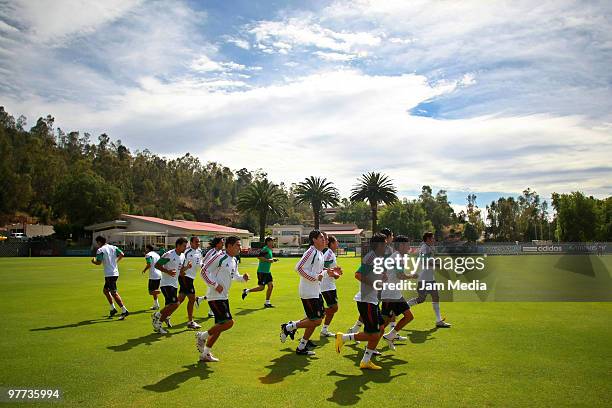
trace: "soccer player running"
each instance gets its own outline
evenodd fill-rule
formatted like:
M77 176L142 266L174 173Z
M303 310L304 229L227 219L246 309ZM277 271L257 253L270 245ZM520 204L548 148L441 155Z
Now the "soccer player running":
M222 252L224 252L224 237L215 237L209 241L209 248L204 255L201 265L205 265L211 257L213 257ZM197 309L203 301L207 299L206 295L196 297L195 305ZM210 317L214 317L213 311L209 310L208 315Z
M185 251L187 247L187 239L181 237L176 240L174 249L167 252L156 262L155 267L162 272L161 285L161 291L165 299L165 307L152 315L152 324L155 332L162 334L169 333L161 327L164 321L171 327L168 321L170 316L179 306L179 302L177 294L178 288L178 279L180 275L184 275L191 266L190 262L185 265Z
M421 270L418 276L418 285L417 290L418 296L407 301L410 306L424 302L428 294L431 294L432 305L436 318L436 327L441 328L450 328L452 324L446 323L441 316L439 302L439 296L438 291L434 289L430 289L435 282L434 270L435 270L434 246L435 241L433 232L425 232L423 235L423 242L419 249L419 254L421 265Z
M370 240L370 245L371 249L364 257L361 265L354 277L360 281L360 290L355 296L360 317L364 327L364 332L344 334L340 332L336 334L335 346L338 354L346 341L367 341L368 343L362 359L360 363L360 369L366 369L379 370L383 368L371 362L371 357L375 354L376 348L384 330L382 318L379 307L379 293L375 288L374 281L382 279L383 274L376 274L373 267L375 258L381 258L385 256L386 245L385 244L385 235L380 233L375 233Z
M401 290L397 289L402 280L413 278L413 275L405 275L404 270L403 259L404 255L409 253L410 247L410 240L407 236L399 235L394 239L396 250L391 255L396 267L385 270L386 278L386 284L391 285L395 285L393 289L386 285L381 292L381 313L385 321L385 326L393 319L399 316L403 315L401 319L390 329L389 333L383 335L383 339L387 342L390 349L395 350L394 340L404 341L408 338L399 335L399 331L414 319L409 306L402 294Z
M208 288L207 297L209 305L214 314L215 320L215 325L206 331L196 333L196 342L198 350L201 354L200 361L207 362L216 362L220 360L213 356L211 350L221 333L231 328L234 324L229 305L228 294L233 280L246 282L249 278L248 274L240 275L238 272L238 264L235 258L241 251L241 247L240 238L233 236L229 236L225 241L226 251L218 253L207 261L202 268L201 275L207 284Z
M124 256L124 253L117 247L106 243L106 238L98 235L95 240L97 247L96 257L90 261L97 266L103 264L105 279L105 283L103 288L103 292L110 306L109 318L114 316L117 312L113 302L115 301L122 311L119 320L124 320L129 314L129 313L123 302L121 297L118 292L116 283L119 276L118 263Z
M145 256L146 265L142 272L143 275L148 269L149 271L148 290L150 295L153 297L153 305L149 310L159 310L160 306L159 307L158 296L161 292L160 291L161 272L154 266L160 258L160 255L154 250L153 246L149 244L150 245L146 245L147 252Z
M278 261L278 259L273 257L272 249L274 246L274 239L271 237L266 237L264 241L265 246L261 250L258 257L259 262L257 272L258 286L250 289L244 289L242 293L242 299L244 300L249 293L261 291L267 286L266 297L264 305L265 308L273 308L274 306L270 303L270 299L273 288L273 280L271 272L271 264Z
M335 252L338 248L338 241L334 235L327 237L325 233L327 246L323 249L324 267L334 269L335 273L332 277L328 274L324 274L320 284L321 288L321 293L327 307L325 310L325 317L321 331L321 335L325 337L335 337L335 333L329 331L328 329L335 314L338 310L338 300L335 280L339 278L342 274L341 268L337 267L337 261Z
M185 261L189 263L192 266L186 271L184 276L179 276L179 294L178 299L180 304L182 304L186 297L188 299L187 310L188 322L187 327L195 330L202 327L194 321L193 314L194 306L196 298L194 282L197 272L201 269L202 263L202 252L200 248L200 240L197 236L193 236L190 238L189 247L185 253Z
M301 328L305 329L303 336L296 350L296 354L301 355L314 355L315 351L309 350L316 346L309 340L315 329L321 324L324 313L323 302L320 287L320 282L326 273L332 276L338 272L340 268L332 269L325 269L322 250L325 246L325 236L318 230L312 230L309 235L310 247L303 255L295 268L300 276L299 294L307 317L297 321L290 321L281 325L280 339L283 344L289 336L293 340L297 329Z

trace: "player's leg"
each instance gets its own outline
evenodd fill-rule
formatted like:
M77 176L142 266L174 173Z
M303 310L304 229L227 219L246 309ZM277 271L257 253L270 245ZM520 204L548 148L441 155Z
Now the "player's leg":
M337 313L338 309L337 294L336 290L330 290L322 293L324 299L327 306L325 310L325 317L321 331L321 335L328 337L334 337L336 333L329 332L328 328L335 314Z
M193 329L197 329L201 327L199 324L194 321L194 306L196 297L195 294L189 294L188 297L187 312L188 318L188 322L187 326Z
M437 290L433 290L431 291L432 303L432 307L434 311L436 318L436 327L443 328L450 328L451 324L444 321L444 320L441 315L440 309L439 298L439 294Z
M342 345L348 341L367 341L368 343L362 359L360 363L360 368L367 369L381 369L381 367L374 364L371 360L372 355L376 352L376 348L382 334L382 329L383 320L377 305L365 302L357 302L358 310L362 321L364 325L364 333L337 333L335 344L337 352L341 352Z
M121 321L126 318L130 314L125 306L123 301L117 290L117 281L118 277L116 276L109 280L108 289L112 297L117 305L121 307L122 312L120 318Z
M243 289L242 294L242 299L244 300L249 293L254 292L258 292L263 290L265 285L264 274L260 272L257 272L257 286L249 289Z
M209 305L215 316L215 325L205 332L196 332L196 344L198 349L201 353L200 357L200 361L216 362L218 359L212 355L211 349L219 337L221 333L233 327L234 323L229 307L229 300L215 300L209 301Z
M270 300L273 289L274 286L272 281L271 274L269 274L270 276L270 280L267 282L266 287L267 285L265 304L264 302L264 307L265 307L269 308L274 307L271 303Z

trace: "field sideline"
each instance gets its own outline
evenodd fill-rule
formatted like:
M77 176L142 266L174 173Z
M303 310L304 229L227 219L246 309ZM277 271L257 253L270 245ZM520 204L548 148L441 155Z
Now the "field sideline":
M0 350L4 368L0 374L0 387L59 388L64 392L63 404L71 406L212 406L325 406L374 404L381 406L609 406L612 332L612 303L549 302L535 303L490 302L445 302L440 307L453 328L436 330L430 302L413 308L415 319L402 334L410 338L394 352L382 346L383 356L375 360L384 370L361 372L357 366L364 346L347 345L340 356L334 350L332 340L319 339L318 328L312 340L319 344L314 358L295 355L296 340L281 344L278 338L279 323L304 316L297 292L298 276L292 271L297 258L283 259L272 268L276 286L272 299L275 309L263 309L263 292L250 294L244 302L239 297L244 284L234 282L230 302L236 325L222 336L213 349L221 363L198 364L193 331L186 329L186 309L184 304L171 316L175 326L167 336L152 333L150 314L151 298L146 291L147 276L142 276L143 258L127 258L120 262L119 290L132 314L124 321L106 319L108 306L101 292L103 284L103 268L92 265L87 258L0 258L3 322ZM359 286L352 276L360 258L338 258L346 274L338 283L340 310L329 329L344 332L358 316L352 299ZM256 259L244 258L239 269L255 278ZM205 330L211 324L206 307L195 312ZM601 259L605 271L612 271L612 256ZM203 281L197 280L196 287L201 295L206 288Z

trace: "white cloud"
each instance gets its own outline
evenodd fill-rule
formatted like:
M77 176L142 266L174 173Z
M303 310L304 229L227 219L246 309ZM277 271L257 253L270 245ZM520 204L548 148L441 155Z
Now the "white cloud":
M356 55L350 54L330 52L317 51L313 54L324 60L329 61L349 61L356 58Z

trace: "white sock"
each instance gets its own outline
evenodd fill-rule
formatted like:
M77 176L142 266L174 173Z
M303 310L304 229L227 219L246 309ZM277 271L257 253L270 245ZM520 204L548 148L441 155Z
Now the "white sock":
M442 320L442 318L441 316L439 302L432 302L432 306L436 316L436 322L438 322Z
M353 327L351 329L352 332L358 332L359 330L359 328L364 324L359 320L357 320Z
M265 304L270 304L270 300L265 300Z
M342 337L343 342L350 341L354 341L355 339L355 334L343 334Z
M366 347L364 354L364 355L361 361L365 363L369 362L372 356L373 352L374 351Z
M418 304L417 299L418 298L411 298L413 299L409 299L407 302L409 306L413 306Z
M302 338L299 343L298 348L299 350L303 350L305 348L308 341L307 339L303 338Z
M292 331L297 329L297 322L291 321L286 325L286 329L289 331Z
M322 328L321 332L327 332L329 325L323 325Z
M397 332L394 328L390 330L388 334L386 334L386 338L387 337L392 340L396 338L397 336Z
M113 303L110 303L110 311L116 310L115 307Z
M123 313L124 311L124 313L129 311L127 309L125 306L125 305L121 307Z
M389 326L391 330L395 329L396 323L397 322L391 322L389 325Z
M206 346L203 348L202 355L203 356L205 356L211 352L211 347Z
M155 307L159 307L159 304L158 299L154 299L154 305Z

